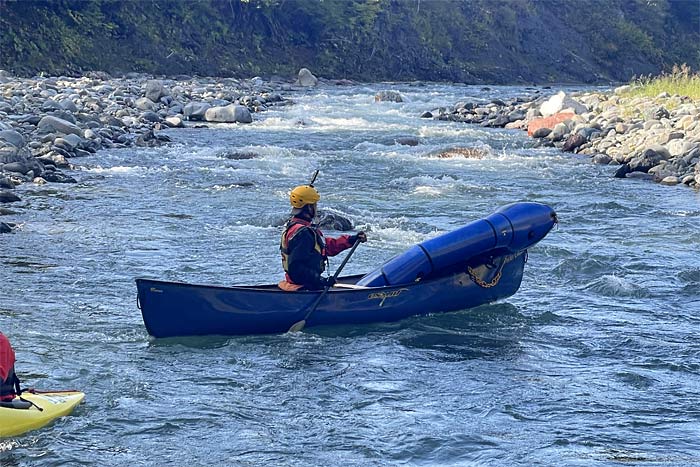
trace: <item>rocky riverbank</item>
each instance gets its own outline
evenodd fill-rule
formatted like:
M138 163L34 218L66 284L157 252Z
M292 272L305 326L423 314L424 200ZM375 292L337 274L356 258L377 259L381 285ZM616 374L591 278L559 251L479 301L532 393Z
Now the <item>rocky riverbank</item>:
M665 93L653 98L627 96L630 86L622 86L609 93L592 92L570 95L560 92L553 96L536 95L514 99L509 101L495 100L488 102L459 102L451 108L436 109L424 113L421 117L477 124L487 127L499 127L526 130L538 145L558 147L562 150L588 156L594 163L619 165L614 176L622 178L642 178L668 185L683 184L700 190L700 102L684 97Z
M171 140L159 130L172 127L184 127L187 120L199 125L209 123L251 123L253 114L271 107L289 103L277 91L294 88L295 83L279 82L265 82L259 78L249 80L179 77L172 79L154 79L138 74L129 74L119 78L113 78L103 73L91 73L81 78L59 77L18 78L0 70L0 215L13 213L7 206L22 200L13 189L22 183L76 183L75 179L65 172L76 159L106 148L120 148L134 146L157 146ZM11 231L15 224L0 221L0 233ZM297 87L309 84L297 81Z

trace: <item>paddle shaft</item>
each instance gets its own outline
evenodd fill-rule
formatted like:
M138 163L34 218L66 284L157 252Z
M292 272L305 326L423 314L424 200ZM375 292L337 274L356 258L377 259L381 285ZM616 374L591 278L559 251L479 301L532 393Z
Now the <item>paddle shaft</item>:
M289 332L293 332L300 331L304 327L307 320L316 309L322 299L330 289L332 285L327 285L322 292L313 303L301 321L295 323L290 327ZM341 272L360 243L359 239L357 239L351 249L342 262L332 277L334 283Z

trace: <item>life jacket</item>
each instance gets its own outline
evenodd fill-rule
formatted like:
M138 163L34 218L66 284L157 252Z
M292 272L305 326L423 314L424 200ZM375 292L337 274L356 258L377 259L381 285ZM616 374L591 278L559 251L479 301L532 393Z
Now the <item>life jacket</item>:
M297 219L291 219L286 225L281 237L280 248L282 259L282 265L284 270L287 275L287 281L292 282L288 276L289 270L289 244L296 234L300 232L304 228L310 228L314 234L315 240L314 250L321 256L321 272L325 271L325 262L327 258L326 251L326 245L325 240L320 230L312 226L309 222Z
M19 386L20 382L14 371L15 358L15 354L9 341L1 332L0 335L0 401L11 400L21 393Z

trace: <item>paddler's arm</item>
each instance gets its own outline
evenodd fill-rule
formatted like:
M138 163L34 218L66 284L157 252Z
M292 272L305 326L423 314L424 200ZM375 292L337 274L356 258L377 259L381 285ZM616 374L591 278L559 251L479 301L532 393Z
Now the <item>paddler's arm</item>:
M353 246L356 241L364 242L368 241L365 232L361 231L354 235L345 235L335 238L326 238L326 252L328 256L334 256L343 251Z

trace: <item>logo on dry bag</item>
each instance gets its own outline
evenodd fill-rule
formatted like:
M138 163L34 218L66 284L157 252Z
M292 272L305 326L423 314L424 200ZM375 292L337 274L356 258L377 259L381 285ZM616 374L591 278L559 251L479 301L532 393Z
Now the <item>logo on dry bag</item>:
M403 291L407 291L407 288L403 288L388 292L378 292L372 293L368 295L368 299L380 299L379 307L383 306L384 303L387 298L391 298L399 296Z

